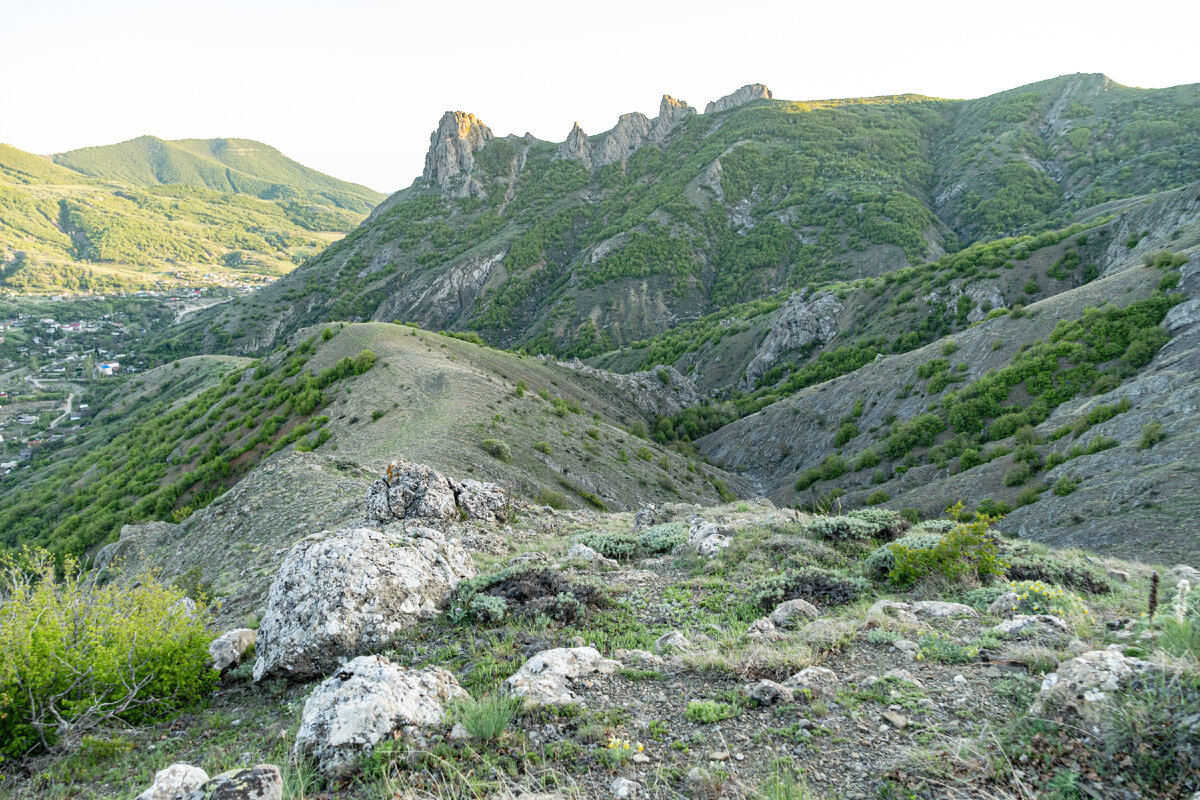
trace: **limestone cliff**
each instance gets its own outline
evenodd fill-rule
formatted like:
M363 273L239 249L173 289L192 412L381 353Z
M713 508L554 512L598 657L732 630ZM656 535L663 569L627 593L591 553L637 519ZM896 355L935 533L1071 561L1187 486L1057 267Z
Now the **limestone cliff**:
M762 84L756 83L743 86L733 93L711 102L706 106L705 114L718 113L742 106L753 101L763 99L772 99L773 95L769 88Z
M625 159L647 143L661 143L678 127L681 122L697 111L685 102L664 94L660 103L659 116L652 120L638 111L621 115L616 126L596 142L590 141L577 122L557 152L559 157L577 159L592 170Z
M440 121L438 127L431 135L431 144L426 156L422 179L436 183L443 190L459 197L474 196L487 197L483 187L470 176L474 165L474 153L486 145L494 137L490 128L472 114L460 111L446 111Z

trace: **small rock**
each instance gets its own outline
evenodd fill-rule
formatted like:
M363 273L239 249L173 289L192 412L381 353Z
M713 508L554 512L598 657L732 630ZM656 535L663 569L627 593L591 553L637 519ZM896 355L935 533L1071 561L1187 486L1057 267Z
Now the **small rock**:
M991 630L997 633L1011 635L1025 635L1045 632L1054 633L1071 633L1071 627L1067 622L1060 618L1049 615L1018 615L1013 618L1000 623Z
M574 647L545 650L528 659L515 674L506 680L505 685L508 692L515 696L525 698L528 703L534 705L564 705L577 701L576 696L570 687L571 682L585 675L597 673L612 674L621 666L619 662L602 657L598 651L590 647Z
M240 664L242 657L255 643L257 635L257 630L243 628L230 630L209 644L209 652L213 662L212 668L222 673L234 666Z
M963 675L959 674L953 677L953 683L959 686L965 686L967 682L966 678Z
M1113 580L1123 583L1128 583L1130 579L1130 573L1127 571L1115 569L1109 569L1107 572L1108 577Z
M903 669L894 669L885 673L882 677L892 679L909 683L919 688L924 686L921 682L907 670Z
M283 800L283 779L280 769L274 765L261 764L250 768L227 771L212 778L188 794L185 800Z
M619 798L631 798L635 796L639 788L639 784L623 777L617 777L611 782L610 789L614 797Z
M656 653L663 654L672 650L677 650L688 651L692 649L692 644L679 630L672 630L656 639L654 643L654 649Z
M893 647L902 652L911 653L917 653L920 648L919 644L910 640L902 639L893 642Z
M754 640L777 641L785 637L776 630L775 625L770 618L764 617L752 622L746 633L749 638Z
M762 679L744 689L746 696L766 706L793 701L793 690L788 687L767 679Z
M899 713L891 711L884 711L881 716L890 724L898 730L903 730L908 727L909 722L905 716Z
M782 628L796 627L821 616L820 611L813 605L802 598L785 601L777 605L770 615L770 621L776 626Z
M708 761L723 762L728 760L730 756L729 751L711 751L708 756Z
M919 624L919 620L912 612L911 604L885 599L881 599L872 605L868 611L868 616L881 616L893 618L906 623L915 625Z
M590 547L582 543L577 542L571 546L567 553L568 558L595 564L602 566L615 568L619 567L617 562L602 555Z
M157 772L151 786L137 796L136 800L183 800L188 794L208 781L208 775L204 770L185 763L175 763Z
M913 604L913 611L919 616L931 618L964 617L974 618L980 616L976 610L964 604L938 601L920 601Z
M1000 596L989 605L988 609L988 613L1000 617L1010 617L1015 613L1020 601L1018 595L1014 592L1006 592Z
M624 664L630 664L645 669L659 669L665 666L666 662L663 657L644 650L636 649L619 649L613 652L613 657Z
M815 697L831 697L835 695L840 682L836 673L830 669L818 666L809 666L785 680L782 685L792 690L794 695L797 691L805 691Z
M449 738L453 740L464 740L470 738L469 732L461 722L459 722L454 724L449 734Z
M1154 665L1142 660L1125 656L1117 645L1117 649L1086 652L1077 657L1060 662L1055 672L1046 675L1043 679L1039 694L1029 713L1038 716L1052 713L1071 712L1087 720L1095 717L1110 695L1153 669Z

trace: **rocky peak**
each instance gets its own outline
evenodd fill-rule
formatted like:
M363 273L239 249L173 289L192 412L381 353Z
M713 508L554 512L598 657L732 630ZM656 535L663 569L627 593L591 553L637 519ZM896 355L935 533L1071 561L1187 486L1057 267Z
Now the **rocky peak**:
M590 144L586 134L576 121L567 138L559 147L557 152L560 157L576 159L581 161L590 166L591 162Z
M473 153L483 147L494 137L489 127L472 114L460 111L446 111L440 121L438 127L432 134L430 148L427 154L421 179L435 182L441 189L459 196L486 196L481 185L470 176L474 163Z
M649 137L656 142L661 142L682 122L689 116L696 113L696 110L685 102L664 94L660 103L658 116L654 121Z
M708 104L705 110L705 114L718 113L732 109L760 99L772 99L773 95L769 88L762 84L757 83L746 85L734 92Z
M664 94L660 105L659 116L652 121L639 111L621 115L616 126L598 143L589 142L586 135L576 122L566 140L558 148L559 157L576 159L593 169L624 159L648 142L660 143L688 116L697 112L685 102Z

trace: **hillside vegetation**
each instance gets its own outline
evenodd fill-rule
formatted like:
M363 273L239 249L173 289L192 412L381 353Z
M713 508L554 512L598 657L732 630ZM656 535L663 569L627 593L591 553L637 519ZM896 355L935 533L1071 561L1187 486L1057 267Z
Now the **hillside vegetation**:
M363 187L340 181L300 165L267 146L247 140L184 140L176 143L143 137L122 144L73 151L46 158L1 145L0 153L0 286L21 294L109 292L163 288L179 285L246 285L281 276L355 226L383 196Z

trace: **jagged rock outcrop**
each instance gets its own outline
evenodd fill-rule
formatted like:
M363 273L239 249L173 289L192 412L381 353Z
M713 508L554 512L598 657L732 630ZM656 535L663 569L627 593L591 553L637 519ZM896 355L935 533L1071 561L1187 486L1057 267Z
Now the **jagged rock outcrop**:
M268 593L267 609L259 628L254 680L276 675L299 679L322 675L336 669L340 661L381 645L396 632L437 614L439 604L461 581L475 575L473 559L457 540L450 540L430 528L412 528L406 535L363 528L349 528L307 536L292 547Z
M822 345L830 341L838 332L838 316L845 307L831 292L820 292L805 300L800 293L793 293L756 350L755 356L748 365L744 376L739 385L743 391L753 389L759 380L776 362L782 354L816 344Z
M474 166L474 152L485 146L494 137L490 128L472 114L460 111L446 111L440 121L438 127L431 135L430 148L426 156L422 179L436 183L442 190L459 197L475 196L487 197L482 185L472 178L471 173Z
M604 658L596 649L589 647L556 648L540 652L526 661L505 683L508 692L514 696L524 698L530 705L561 705L576 702L577 698L571 688L571 682L580 676L597 673L611 674L622 665L618 661Z
M701 397L693 381L672 366L625 374L615 373L591 367L576 357L569 362L558 362L551 356L541 356L543 359L604 381L622 390L640 407L656 415L673 415L684 408L699 404Z
M659 116L652 121L639 111L621 115L616 126L599 142L591 142L576 121L567 139L559 146L557 153L559 157L578 160L592 170L625 159L638 149L648 143L661 143L690 115L697 112L685 102L664 94L660 103Z
M329 776L342 776L355 770L361 757L370 753L378 742L391 738L407 727L438 724L443 720L445 703L458 698L470 698L451 672L439 667L430 667L420 670L408 670L392 663L384 656L374 655L354 658L319 685L306 700L294 746L294 754L313 758L322 772Z
M557 152L560 157L578 160L591 167L592 163L590 143L586 134L579 125L576 121L565 141L559 145Z
M664 94L660 102L659 114L653 122L649 135L650 141L661 142L685 120L690 116L696 113L696 109L690 106L686 102Z
M735 92L707 104L704 114L718 113L732 109L760 99L772 99L773 95L769 88L762 84L756 83L743 86Z
M366 514L368 522L382 524L405 519L422 518L441 520L456 520L461 513L468 518L489 522L505 521L507 516L507 499L503 488L495 484L468 479L461 482L450 479L428 466L401 459L388 465L384 475L371 484L366 496Z
M223 672L230 668L239 665L244 654L256 643L257 632L253 629L241 628L228 631L209 644L209 652L213 662L213 668L219 672Z

